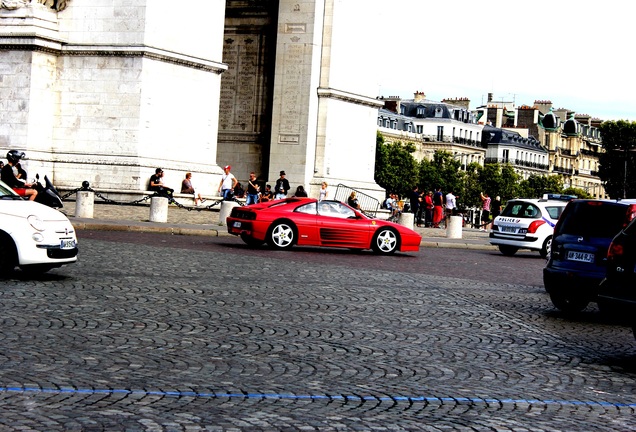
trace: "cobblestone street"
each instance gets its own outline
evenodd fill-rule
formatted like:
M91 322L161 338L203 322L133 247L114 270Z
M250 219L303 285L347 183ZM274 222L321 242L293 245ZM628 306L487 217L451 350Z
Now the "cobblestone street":
M545 293L539 287L520 284L496 283L373 269L373 260L393 260L396 266L410 266L424 256L377 257L370 254L340 254L308 251L295 253L246 249L234 237L194 239L210 250L188 250L81 238L80 261L35 280L19 276L0 282L2 321L0 364L0 430L155 430L178 431L215 430L428 430L432 431L467 430L632 430L636 429L634 389L634 340L628 328L601 322L593 312L573 322L545 312ZM170 236L160 236L157 243L170 242Z

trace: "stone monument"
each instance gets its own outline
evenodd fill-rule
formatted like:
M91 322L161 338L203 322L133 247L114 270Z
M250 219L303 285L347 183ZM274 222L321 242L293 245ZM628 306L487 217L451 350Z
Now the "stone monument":
M155 167L163 167L167 185L177 188L186 171L194 172L201 193L214 193L222 171L218 165L231 164L239 180L254 170L262 180L273 182L284 169L293 187L301 184L315 197L322 181L342 183L382 199L384 193L373 181L377 113L376 84L368 81L376 58L356 55L361 40L367 40L378 27L360 25L355 19L365 0L299 0L295 1L195 0L186 3L155 0L0 0L0 116L0 155L11 147L26 151L28 172L47 172L59 188L73 189L86 179L95 190L144 190Z

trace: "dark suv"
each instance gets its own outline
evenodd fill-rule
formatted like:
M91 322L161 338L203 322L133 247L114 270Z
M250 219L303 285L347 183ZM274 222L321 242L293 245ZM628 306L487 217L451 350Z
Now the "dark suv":
M632 327L636 338L636 218L631 223L614 237L608 250L606 275L600 286L598 295L599 301L608 306L612 310L620 314L620 318L627 318Z
M608 247L614 236L636 217L636 200L591 200L580 199L569 202L555 227L550 257L543 271L544 286L555 306L562 311L569 313L580 312L592 301L596 301L600 283L605 276Z

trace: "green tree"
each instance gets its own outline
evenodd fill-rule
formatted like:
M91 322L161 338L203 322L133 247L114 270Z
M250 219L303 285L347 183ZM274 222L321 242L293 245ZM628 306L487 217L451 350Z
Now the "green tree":
M399 141L389 143L385 143L382 134L378 132L376 142L376 148L375 181L388 192L395 192L405 197L417 183L418 179L418 165L412 154L415 150L414 144L410 143L403 144Z
M563 193L563 181L561 177L557 175L546 176L532 175L525 180L521 181L519 188L519 196L526 198L541 198L543 194L550 193L560 194Z
M573 195L578 197L579 198L587 199L594 198L588 192L583 189L580 188L576 188L570 187L563 190L562 193L568 195Z
M630 122L623 120L617 121L607 121L602 123L599 128L601 132L604 151L599 157L599 176L604 183L606 193L613 198L619 198L636 197L636 122Z

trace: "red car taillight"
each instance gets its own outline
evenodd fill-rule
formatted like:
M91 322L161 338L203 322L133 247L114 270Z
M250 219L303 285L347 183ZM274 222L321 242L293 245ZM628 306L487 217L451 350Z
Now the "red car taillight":
M624 249L622 245L614 242L612 242L609 247L607 255L607 258L611 260L612 259L623 255L624 251Z
M544 220L535 220L529 225L528 229L528 233L535 233L540 226L546 223Z
M630 204L628 207L627 212L626 223L625 221L624 227L628 225L632 220L636 218L636 204Z

